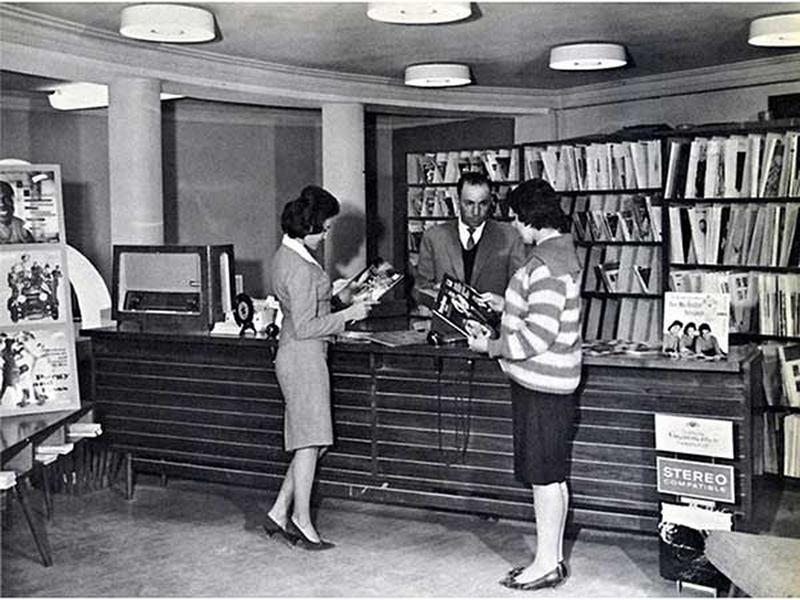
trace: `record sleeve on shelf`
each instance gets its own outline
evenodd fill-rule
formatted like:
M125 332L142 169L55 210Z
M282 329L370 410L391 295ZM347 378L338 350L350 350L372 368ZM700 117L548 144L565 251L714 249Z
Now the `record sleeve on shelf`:
M665 292L664 297L664 309L662 334L664 338L664 348L672 348L671 341L675 334L676 325L680 336L683 332L688 323L694 324L697 336L693 345L697 355L712 359L724 357L728 352L729 312L729 298L727 294L715 293L693 293Z

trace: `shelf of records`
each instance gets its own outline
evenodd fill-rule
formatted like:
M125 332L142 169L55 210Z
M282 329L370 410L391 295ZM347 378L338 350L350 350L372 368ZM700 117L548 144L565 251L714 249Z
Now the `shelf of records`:
M768 342L760 345L763 355L765 409L762 415L764 430L764 472L796 478L800 477L800 344Z
M519 182L519 149L514 147L496 149L458 150L433 152L411 153L406 155L407 176L406 183L410 185L456 184L464 172L482 172L493 182Z
M771 273L749 270L718 270L712 271L671 269L669 275L669 286L672 291L685 292L724 293L730 298L730 334L742 334L746 337L769 339L788 339L800 337L800 276L796 273Z
M565 193L563 201L564 210L572 216L573 232L583 270L581 286L584 331L583 336L586 341L618 339L642 343L659 343L661 322L662 258L661 209L657 195L612 191L597 193Z
M523 146L524 178L544 178L557 191L619 190L635 190L658 189L662 188L662 162L661 141L657 139L634 141L574 142L559 142Z
M675 138L668 141L668 154L667 173L664 184L664 197L692 199L701 198L772 198L800 196L800 131L777 131L755 132L718 136L703 136Z
M800 201L758 202L737 203L726 199L715 203L689 206L669 206L668 211L670 238L670 262L677 264L686 264L763 267L800 268L800 229L797 225Z
M610 193L608 194L582 194L564 197L564 208L572 215L574 240L580 245L585 244L596 245L603 244L614 245L620 243L625 244L660 245L662 241L661 220L661 205L655 195Z

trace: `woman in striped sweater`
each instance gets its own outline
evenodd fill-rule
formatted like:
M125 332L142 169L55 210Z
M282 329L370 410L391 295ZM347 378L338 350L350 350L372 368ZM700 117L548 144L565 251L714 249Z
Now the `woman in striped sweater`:
M560 199L547 182L534 178L523 183L509 194L509 203L516 228L527 244L535 243L527 262L515 273L502 297L489 293L483 295L483 299L502 314L501 329L498 339L478 335L469 337L470 348L497 358L510 380L513 416L514 466L516 479L532 487L537 531L537 549L534 561L530 565L513 568L500 583L512 589L533 590L558 586L566 580L568 573L563 557L563 539L568 507L568 490L566 482L576 409L577 390L581 376L580 299L579 293L580 267L569 228L569 221L561 208Z

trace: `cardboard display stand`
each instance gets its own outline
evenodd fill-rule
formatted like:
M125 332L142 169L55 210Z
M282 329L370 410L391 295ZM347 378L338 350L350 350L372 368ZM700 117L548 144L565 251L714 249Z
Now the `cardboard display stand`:
M2 193L0 204L0 365L0 417L78 408L80 404L72 313L68 281L66 246L60 169L58 165L0 165L0 186Z

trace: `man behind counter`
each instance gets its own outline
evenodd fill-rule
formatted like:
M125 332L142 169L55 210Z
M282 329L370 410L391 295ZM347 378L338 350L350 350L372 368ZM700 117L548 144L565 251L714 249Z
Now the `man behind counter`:
M518 233L509 225L488 219L493 209L489 180L482 172L468 172L462 175L457 185L459 208L459 219L426 230L421 241L418 267L415 285L418 301L424 304L431 304L435 299L438 286L446 273L469 284L480 292L491 292L502 295L515 271L525 262L526 252L524 244Z

